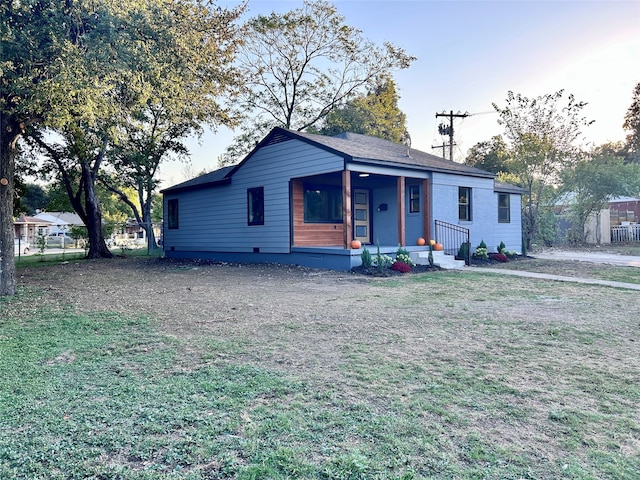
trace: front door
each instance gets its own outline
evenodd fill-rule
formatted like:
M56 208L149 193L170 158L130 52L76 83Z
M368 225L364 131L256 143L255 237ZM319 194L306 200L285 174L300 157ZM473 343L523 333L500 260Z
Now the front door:
M358 240L363 244L371 244L371 231L370 208L370 195L368 190L364 189L354 189L353 197L354 201L353 210L354 240Z

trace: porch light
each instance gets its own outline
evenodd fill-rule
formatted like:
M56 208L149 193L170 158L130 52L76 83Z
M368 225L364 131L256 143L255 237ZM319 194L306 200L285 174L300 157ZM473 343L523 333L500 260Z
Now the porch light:
M362 178L364 178L370 176L370 174L368 173L360 173L358 176Z

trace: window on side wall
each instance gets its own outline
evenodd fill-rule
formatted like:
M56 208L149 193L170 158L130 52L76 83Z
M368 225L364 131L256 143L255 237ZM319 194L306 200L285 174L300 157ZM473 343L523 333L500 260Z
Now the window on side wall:
M178 199L169 199L167 207L168 207L167 218L168 225L168 229L179 229L179 216Z
M510 194L499 193L498 196L498 223L510 223Z
M472 221L471 200L471 188L467 187L459 187L459 192L458 196L459 200L459 221Z
M420 185L413 185L409 187L409 213L419 213L421 204L420 199Z
M320 185L304 184L304 223L342 223L343 219L342 202L342 190L340 186L328 185Z
M251 188L247 190L247 201L248 221L248 225L264 225L264 187L259 187L255 188Z

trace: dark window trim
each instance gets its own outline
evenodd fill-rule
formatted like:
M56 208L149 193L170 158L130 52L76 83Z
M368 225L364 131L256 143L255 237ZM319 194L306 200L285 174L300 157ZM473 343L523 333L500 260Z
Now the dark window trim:
M511 207L510 204L510 200L511 196L506 193L498 193L498 223L511 223L510 214ZM504 195L507 201L507 206L501 206L500 198ZM506 219L501 219L501 211L506 213Z
M311 224L339 224L344 222L343 216L342 193L342 187L339 185L323 184L305 183L303 185L303 222ZM335 194L340 206L338 215L336 217L323 219L311 218L309 216L309 212L307 202L307 191L331 191L334 196Z
M458 205L459 221L472 222L472 188L468 187L458 186ZM466 203L462 203L463 194L463 190L466 190L466 197L467 201ZM460 214L462 213L464 207L464 216Z
M264 225L264 187L247 188L247 224L250 226L257 226ZM261 210L259 215L256 217L254 209ZM260 200L256 205L256 200ZM254 217L252 220L252 212Z
M409 213L421 213L421 189L420 185L410 185L408 191L409 189ZM416 207L414 210L414 199L416 202ZM415 198L413 195L415 188L416 194Z
M177 198L175 199L169 199L167 205L167 223L168 229L179 229L179 203Z

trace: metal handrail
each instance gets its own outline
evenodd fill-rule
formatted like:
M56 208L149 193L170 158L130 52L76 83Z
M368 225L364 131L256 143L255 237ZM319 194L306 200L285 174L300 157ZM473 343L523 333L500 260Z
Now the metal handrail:
M446 254L453 255L464 260L466 265L470 265L471 252L470 237L470 233L469 229L464 227L439 220L435 220L435 240L443 245L443 249ZM466 248L462 247L466 244Z

